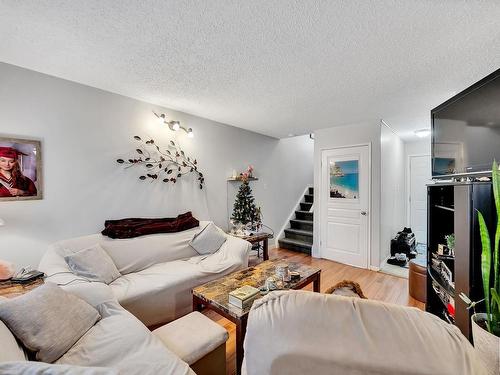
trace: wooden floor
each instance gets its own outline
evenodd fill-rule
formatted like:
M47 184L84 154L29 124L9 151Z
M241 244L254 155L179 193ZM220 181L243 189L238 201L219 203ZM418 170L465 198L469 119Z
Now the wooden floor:
M359 283L366 297L370 299L383 301L396 304L411 306L424 309L424 304L408 296L408 280L378 272L353 267L323 259L317 259L307 255L294 252L283 249L274 249L270 251L270 259L281 258L285 258L291 261L295 261L321 268L321 292L340 281L345 279L355 281ZM220 324L228 331L230 336L227 345L226 362L227 360L227 374L235 374L235 325L226 319L211 311L204 311L204 314L216 322ZM250 265L256 264L256 258L251 258ZM312 290L312 284L304 289L307 290Z

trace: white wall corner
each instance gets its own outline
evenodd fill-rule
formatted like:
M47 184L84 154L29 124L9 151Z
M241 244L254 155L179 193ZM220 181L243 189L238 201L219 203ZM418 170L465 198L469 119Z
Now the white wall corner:
M377 268L376 271L380 270L387 262L387 261L390 257L390 254L384 258L381 262L379 267L375 267L373 268Z
M313 243L311 256L314 258L321 258L320 250L318 245L316 243L315 244L313 239Z
M379 251L379 259L372 262L373 266L382 265L390 254L390 241L394 236L406 223L406 173L405 144L401 138L383 119L381 122L381 140L380 144L381 148L380 168L381 172L380 204Z

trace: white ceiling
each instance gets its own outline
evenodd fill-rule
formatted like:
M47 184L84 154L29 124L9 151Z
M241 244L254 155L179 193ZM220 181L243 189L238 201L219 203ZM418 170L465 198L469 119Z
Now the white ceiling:
M106 0L67 1L57 0L0 0L0 61L6 62L276 137L307 133L316 129L360 121L382 118L406 140L413 140L413 130L429 127L429 110L472 83L500 67L500 1L362 0L331 1L281 0L140 1Z

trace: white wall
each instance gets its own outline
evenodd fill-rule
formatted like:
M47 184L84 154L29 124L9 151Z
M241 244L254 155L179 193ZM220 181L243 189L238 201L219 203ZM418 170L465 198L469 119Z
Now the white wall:
M405 145L401 138L396 134L389 127L382 123L380 140L381 144L381 187L380 248L380 261L383 262L390 254L390 241L406 224L406 202L405 198L406 184L406 168Z
M431 136L418 140L419 141L407 142L405 144L405 195L406 217L406 226L411 226L409 214L410 214L410 202L409 198L410 192L409 180L410 170L409 157L412 156L431 155Z
M431 155L431 141L430 136L426 138L412 142L406 142L405 145L405 155L406 159L409 155Z
M378 268L380 264L380 253L379 249L380 241L380 159L380 125L379 121L374 121L334 127L315 131L314 154L314 186L315 190L314 205L314 235L313 256L319 257L319 242L320 238L319 227L318 206L320 201L319 194L319 190L321 171L321 151L327 149L344 146L364 144L371 143L371 161L372 165L371 178L372 190L370 216L371 214L371 249L370 266Z
M7 259L19 265L31 264L36 266L48 243L61 239L101 231L104 220L112 218L171 216L190 209L201 219L212 218L218 225L225 226L236 186L228 186L226 180L233 170L241 170L252 163L260 180L252 184L257 203L262 206L264 222L277 231L281 228L303 190L313 179L313 143L308 136L279 140L183 113L177 112L125 97L6 64L0 63L0 134L4 136L19 136L42 140L44 179L44 199L36 201L0 202L0 217L6 221L6 226L0 228L0 259ZM127 156L135 147L134 135L150 136L160 145L166 145L175 133L159 125L152 114L152 110L164 112L172 119L194 129L195 139L190 139L180 133L178 139L187 154L198 158L200 170L206 175L206 189L201 190L188 177L176 185L138 181L139 172L133 169L125 170L115 162L116 158Z

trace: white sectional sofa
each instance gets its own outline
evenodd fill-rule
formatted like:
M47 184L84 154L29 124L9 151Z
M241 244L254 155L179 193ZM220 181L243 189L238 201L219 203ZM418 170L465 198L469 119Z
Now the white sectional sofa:
M191 288L221 277L236 270L247 267L249 252L252 246L246 241L227 235L226 241L218 251L210 255L200 255L188 244L194 235L203 229L209 222L200 222L200 226L192 229L176 233L148 235L130 239L113 239L97 234L60 241L50 246L40 262L39 270L46 273L48 281L61 285L71 285L87 281L71 272L64 260L64 256L98 244L108 253L122 275L109 285L118 302L147 326L153 326L171 321L188 313L192 310Z
M2 345L0 352L0 374L16 374L39 375L43 374L60 375L64 374L101 375L121 374L134 375L155 375L160 373L178 375L190 375L195 374L188 365L170 350L147 329L144 325L117 303L109 287L103 284L97 285L80 284L68 287L67 291L80 297L98 310L102 318L88 331L60 358L54 363L50 363L28 361L24 351L4 324L0 320L0 341Z

